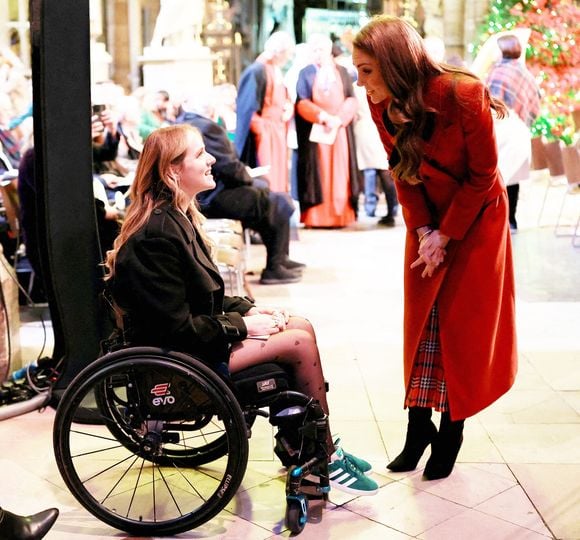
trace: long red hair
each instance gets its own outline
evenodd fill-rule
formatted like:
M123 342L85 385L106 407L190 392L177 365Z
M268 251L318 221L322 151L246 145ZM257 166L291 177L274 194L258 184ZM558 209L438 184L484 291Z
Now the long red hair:
M154 210L168 200L177 208L187 208L187 213L198 230L203 235L200 225L205 220L196 205L195 200L191 201L181 190L174 172L176 166L180 165L185 157L186 151L190 143L190 137L192 132L202 139L201 134L198 129L188 124L179 124L158 129L152 132L146 139L137 167L134 180L130 189L130 201L126 216L118 236L115 240L113 250L107 252L105 264L107 271L106 279L110 279L114 274L116 256L119 250L127 241L131 237L145 225Z
M422 135L426 125L428 112L437 112L424 106L423 89L430 78L446 73L452 73L473 78L478 78L467 70L435 62L429 55L419 34L409 23L396 17L380 15L373 18L354 38L353 47L357 48L376 59L384 82L392 98L387 112L391 121L398 127L395 143L401 159L393 168L394 177L412 184L420 182L417 177L423 154L423 142ZM505 106L499 101L492 98L485 89L492 108L502 117L506 114Z

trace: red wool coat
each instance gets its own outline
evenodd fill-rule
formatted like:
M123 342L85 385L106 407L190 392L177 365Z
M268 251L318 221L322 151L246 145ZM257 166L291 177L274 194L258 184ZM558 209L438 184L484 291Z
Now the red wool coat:
M433 130L424 147L424 155L419 172L422 183L413 185L397 180L396 187L407 228L404 279L405 314L404 319L404 375L407 389L422 332L433 304L437 300L439 311L440 342L451 417L456 420L471 416L492 403L513 385L517 369L514 285L510 234L507 217L507 194L497 166L497 152L490 106L481 81L461 75L444 74L433 78L427 83L424 94L425 105L435 110ZM445 259L431 278L421 278L422 266L410 270L410 265L417 257L419 245L415 229L428 224L437 227L450 238ZM378 104L370 104L371 112L393 166L394 137L385 126L383 114L388 104L388 100Z

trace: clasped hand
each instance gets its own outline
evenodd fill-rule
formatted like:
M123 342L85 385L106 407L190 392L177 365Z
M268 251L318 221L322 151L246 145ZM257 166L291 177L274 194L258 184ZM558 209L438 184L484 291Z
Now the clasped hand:
M289 315L286 309L267 307L259 307L255 306L248 311L244 316L244 321L246 325L248 336L255 336L275 334L285 329L289 319Z
M449 237L441 234L439 230L433 230L432 232L424 236L421 241L419 246L418 253L419 257L411 264L410 268L416 268L422 264L426 265L421 274L422 278L432 276L435 270L444 260L446 253L445 247L449 241Z
M326 131L329 131L333 129L342 125L342 119L338 116L329 114L322 110L319 117L319 123L325 126Z

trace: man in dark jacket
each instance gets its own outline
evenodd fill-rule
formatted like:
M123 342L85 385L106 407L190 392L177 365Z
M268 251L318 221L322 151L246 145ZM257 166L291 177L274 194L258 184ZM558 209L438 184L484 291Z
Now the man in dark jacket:
M235 219L241 221L244 227L251 228L260 234L267 253L266 267L262 273L260 283L265 284L278 284L298 282L301 278L301 271L305 265L289 259L289 219L294 210L293 204L286 194L272 192L268 189L266 180L252 178L246 165L240 161L225 129L212 120L212 106L208 99L199 94L194 98L188 99L182 106L182 111L175 121L179 123L187 123L199 129L202 134L206 150L215 157L216 161L212 168L212 173L216 182L216 188L209 192L203 193L199 199L201 210L206 217Z

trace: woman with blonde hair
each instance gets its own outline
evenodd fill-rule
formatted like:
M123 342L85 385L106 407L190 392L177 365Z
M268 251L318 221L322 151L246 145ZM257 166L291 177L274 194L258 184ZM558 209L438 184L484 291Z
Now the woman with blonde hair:
M404 345L405 407L409 407L409 420L404 450L387 467L395 472L413 470L427 446L431 445L431 454L424 471L424 477L430 480L446 477L451 473L463 440L464 420L490 405L513 385L517 368L514 285L506 190L497 166L497 152L492 111L501 117L507 112L504 105L491 97L484 83L468 71L437 62L430 57L419 34L406 22L395 17L379 16L370 21L354 38L353 61L358 72L358 84L365 87L373 118L388 156L407 228L404 277ZM431 420L432 409L442 412L439 430Z
M119 314L123 320L123 330L131 345L157 346L188 353L199 358L222 374L233 373L258 364L274 361L292 371L295 389L316 399L327 414L328 407L324 377L314 330L306 319L289 315L287 310L256 306L246 298L224 296L224 283L213 261L201 227L203 218L196 206L195 196L216 186L210 170L216 159L206 152L200 131L187 124L180 124L159 129L151 133L145 142L131 190L131 203L119 235L106 260L109 288ZM328 445L330 484L338 489L361 495L370 495L377 491L378 485L364 473L371 469L368 463L345 452L329 436Z

